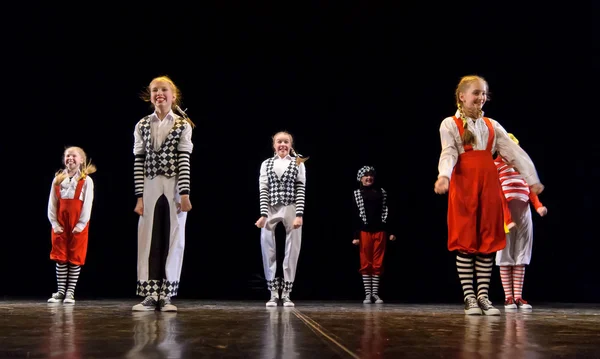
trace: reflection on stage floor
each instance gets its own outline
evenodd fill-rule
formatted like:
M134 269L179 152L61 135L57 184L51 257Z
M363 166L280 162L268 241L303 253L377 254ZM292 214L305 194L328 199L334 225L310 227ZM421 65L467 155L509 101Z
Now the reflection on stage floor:
M505 358L600 357L600 304L538 304L529 312L502 310L502 316L464 316L461 304L397 304L367 305L351 302L296 302L296 308L265 308L263 301L220 301L176 300L180 312L131 312L135 299L113 300L78 300L75 305L48 304L42 299L38 301L28 300L0 300L0 358L311 358Z

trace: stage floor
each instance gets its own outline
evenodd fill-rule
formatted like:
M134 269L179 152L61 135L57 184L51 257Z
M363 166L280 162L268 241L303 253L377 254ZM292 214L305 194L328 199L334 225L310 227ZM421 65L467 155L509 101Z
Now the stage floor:
M600 304L534 304L534 310L526 312L502 310L502 316L465 316L461 304L394 304L364 305L359 302L332 302L296 301L296 308L266 308L263 301L221 301L175 300L179 313L132 312L131 307L137 299L112 300L78 300L75 305L49 304L41 300L0 300L0 358L305 358L534 358L577 357L600 358Z

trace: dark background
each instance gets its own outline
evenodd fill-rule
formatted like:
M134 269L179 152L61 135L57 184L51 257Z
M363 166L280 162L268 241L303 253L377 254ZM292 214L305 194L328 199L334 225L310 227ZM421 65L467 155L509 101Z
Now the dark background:
M433 193L440 148L438 127L444 118L455 114L454 90L461 76L475 73L488 79L492 98L483 110L516 136L533 159L546 190L539 196L550 212L545 219L534 213L534 246L532 262L526 273L524 297L532 302L598 302L597 267L598 233L595 227L598 177L598 145L584 137L597 132L594 89L598 57L592 57L590 41L597 50L597 26L591 39L592 11L567 3L526 7L505 2L441 5L382 5L374 3L304 3L295 7L251 2L200 2L196 8L164 3L133 5L95 4L70 5L29 3L7 13L5 47L4 120L6 201L2 296L47 298L55 289L54 263L49 260L50 230L46 210L51 181L67 145L82 146L98 168L87 261L76 291L77 298L130 298L135 301L137 216L134 212L132 143L134 124L152 110L137 96L154 76L169 75L183 92L183 106L197 126L193 136L191 211L188 217L186 248L179 298L216 299L267 299L256 220L259 214L257 182L260 163L272 154L271 135L283 129L293 133L298 152L311 157L307 164L307 201L302 245L293 298L322 300L363 299L357 248L351 245L350 208L357 169L368 164L377 167L379 183L389 191L398 240L389 244L381 290L384 300L411 302L460 302L462 297L452 254L446 250L446 197ZM497 267L493 268L492 301L504 300Z

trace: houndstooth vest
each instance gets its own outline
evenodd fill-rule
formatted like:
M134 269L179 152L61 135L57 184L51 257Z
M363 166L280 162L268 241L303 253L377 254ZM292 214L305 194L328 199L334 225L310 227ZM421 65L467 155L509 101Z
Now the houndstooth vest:
M273 169L275 158L269 158L266 165L270 194L270 205L273 206L280 203L286 206L295 202L295 184L298 173L298 167L295 163L295 158L292 157L292 160L280 178L277 175Z
M145 164L145 173L147 177L151 179L159 175L163 175L167 177L172 177L176 175L178 171L178 154L177 149L181 134L187 124L183 118L176 117L174 121L174 125L161 146L156 152L152 143L151 132L151 125L150 116L146 116L140 122L140 129L142 134L142 138L145 144L146 155Z
M359 215L366 226L367 222L366 212L364 206L364 201L360 189L356 189L354 192L355 201L359 210ZM387 194L385 190L381 187L382 197L382 220L381 218L382 223L386 223L388 215L387 198Z

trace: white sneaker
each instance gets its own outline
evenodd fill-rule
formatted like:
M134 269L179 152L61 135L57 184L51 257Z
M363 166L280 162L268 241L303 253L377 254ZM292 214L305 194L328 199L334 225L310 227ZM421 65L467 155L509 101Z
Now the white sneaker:
M266 307L277 307L278 305L279 299L278 297L273 295L266 303Z
M75 304L74 294L68 291L64 299L63 304Z
M466 315L480 315L482 314L482 310L478 304L478 300L474 297L467 297L465 300L465 304L464 311Z
M372 304L372 301L371 294L366 294L364 301L363 299L363 304Z
M157 306L157 301L154 297L150 296L147 296L142 302L133 306L132 309L134 311L152 311L156 310Z
M64 301L65 295L66 294L57 292L52 294L51 298L49 298L47 302L50 303L60 303Z
M294 307L295 305L288 296L283 296L285 297L282 297L283 306L286 307Z
M158 303L159 308L161 312L175 312L177 311L177 307L171 303L171 301L170 297L164 297L166 298L161 298Z
M488 315L501 315L500 310L494 307L493 306L491 302L487 296L480 296L477 300L477 302L483 313L483 314Z
M377 295L379 294L373 294L372 297L375 301L375 304L380 304L384 303L382 299Z

